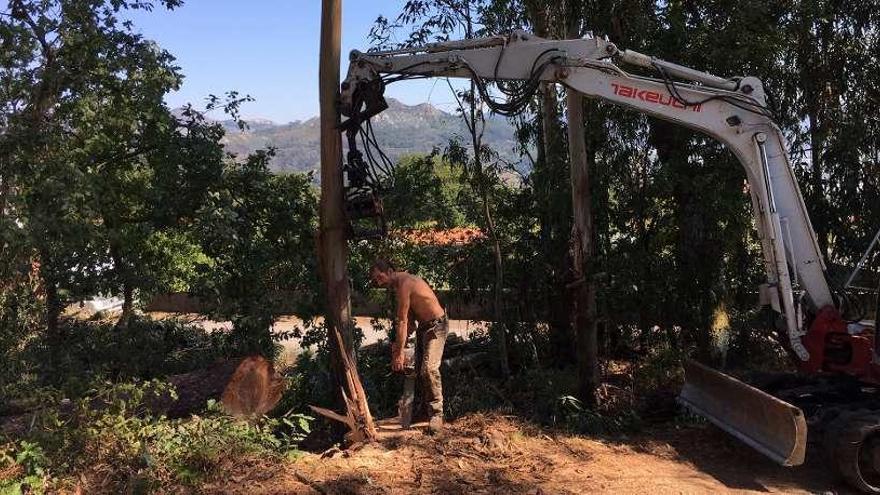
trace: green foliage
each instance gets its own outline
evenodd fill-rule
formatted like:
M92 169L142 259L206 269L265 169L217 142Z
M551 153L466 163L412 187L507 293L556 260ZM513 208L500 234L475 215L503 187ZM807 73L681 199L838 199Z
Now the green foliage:
M162 99L167 91L178 88L180 77L170 55L134 32L130 24L117 19L119 12L131 9L152 9L157 3L170 8L180 5L180 1L138 2L96 0L70 3L15 0L9 3L9 15L0 16L0 41L4 54L0 105L4 108L0 146L4 158L3 183L3 209L11 211L26 240L25 249L38 255L41 276L46 292L46 322L50 333L56 333L58 318L66 302L83 298L118 284L134 284L136 256L131 252L154 227L144 210L151 200L153 171L148 165L150 154L171 141L170 136L180 131Z
M317 293L317 274L313 233L317 223L317 202L311 184L311 176L303 174L272 175L267 168L272 150L251 155L244 163L229 162L223 172L222 186L211 192L209 199L199 213L194 227L205 254L212 260L210 270L205 270L200 281L191 288L208 307L208 313L214 318L231 321L242 352L262 352L272 355L270 326L283 307L305 317L315 313L314 298Z
M23 378L32 374L37 363L26 359L26 349L32 345L35 337L34 329L38 328L44 307L33 296L33 286L23 283L28 277L18 277L11 280L18 282L14 286L4 289L0 288L0 359L5 363L0 372L0 398L6 385L20 382Z
M607 415L585 407L579 399L571 395L559 396L555 402L556 412L552 417L554 424L566 430L589 434L611 434L628 432L637 429L640 424L640 420L633 410L618 412L612 415Z
M11 476L0 476L0 493L7 495L22 495L26 493L44 493L46 472L49 465L49 461L43 450L38 444L24 440L14 444L0 446L0 472L9 472L15 474Z
M183 373L205 367L217 359L234 353L227 336L220 332L210 333L196 326L188 325L172 320L157 320L134 318L127 328L121 329L107 323L70 320L63 321L64 335L60 344L65 351L54 363L47 360L51 352L46 335L29 333L8 350L11 366L0 377L0 396L10 399L32 397L35 387L50 386L65 392L69 396L76 396L88 390L95 381L107 380L120 381L132 379L149 379Z
M667 345L662 345L651 349L645 357L639 361L633 374L634 385L641 395L647 392L666 389L671 390L678 389L684 382L684 370L683 365L687 355L686 350Z
M31 486L61 486L70 476L79 475L77 482L101 483L102 489L123 492L164 491L196 486L207 479L223 475L233 461L249 455L283 457L296 454L296 446L310 430L310 416L289 413L273 418L262 417L249 422L222 414L216 402L209 402L204 415L177 420L171 420L146 414L144 405L153 398L174 392L161 382L151 381L103 385L77 401L67 411L51 408L43 411L28 439L0 447L0 470L19 465L18 476L4 482L3 489L13 489L24 484Z
M268 331L283 299L295 292L298 312L311 307L311 280L315 279L312 243L316 204L308 175L271 176L266 168L273 151L253 153L244 163L234 162L223 150L224 125L208 120L190 105L174 113L163 102L164 94L179 87L181 77L171 55L137 33L131 23L118 20L121 10L153 8L154 2L95 1L72 3L14 1L9 15L0 17L0 41L4 47L3 94L4 121L0 126L0 148L8 159L2 172L2 208L15 221L2 221L4 257L39 260L39 274L45 293L45 322L50 351L56 354L64 337L58 323L65 305L99 294L120 295L125 299L118 327L129 325L136 297L147 301L153 294L172 291L194 291L215 308L212 315L234 320L241 353L257 350L272 354ZM222 110L240 124L238 109L251 98L231 91L222 97L210 95L206 111ZM179 1L163 1L165 7L178 7ZM52 354L51 363L65 358ZM31 85L42 88L40 92L30 92Z
M446 228L460 226L465 222L464 214L456 204L462 188L451 166L436 153L424 156L414 155L402 158L396 165L391 180L395 187L384 198L384 205L389 214L389 221L393 227L398 229L431 227Z

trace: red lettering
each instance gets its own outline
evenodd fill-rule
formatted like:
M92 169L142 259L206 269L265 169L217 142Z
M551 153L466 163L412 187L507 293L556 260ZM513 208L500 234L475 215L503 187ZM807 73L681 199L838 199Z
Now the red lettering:
M671 106L678 109L686 109L689 105L692 111L697 112L702 112L702 104L688 105L670 95L664 95L654 91L644 90L640 90L635 87L611 83L614 94L626 98L638 99L647 103L652 103L667 106Z

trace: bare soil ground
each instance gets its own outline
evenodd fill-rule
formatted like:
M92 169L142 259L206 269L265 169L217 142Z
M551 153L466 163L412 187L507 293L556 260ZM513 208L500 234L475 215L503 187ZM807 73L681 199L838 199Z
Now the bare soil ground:
M436 438L426 435L418 424L415 430L401 431L391 423L383 423L379 442L344 452L332 451L322 454L307 454L295 461L241 460L231 461L228 476L202 486L200 492L219 494L465 494L478 493L501 494L586 494L591 493L636 494L809 493L850 493L829 474L821 458L811 458L806 465L796 468L781 468L711 426L678 427L668 424L631 437L593 438L554 434L507 416L477 414L470 415L448 424L444 433Z

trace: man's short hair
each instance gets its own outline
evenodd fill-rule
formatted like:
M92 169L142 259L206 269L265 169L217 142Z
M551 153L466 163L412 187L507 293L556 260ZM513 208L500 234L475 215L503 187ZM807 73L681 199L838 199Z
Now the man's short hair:
M391 271L395 271L395 267L389 260L380 258L375 260L372 265L370 271L376 270L382 272L386 273Z

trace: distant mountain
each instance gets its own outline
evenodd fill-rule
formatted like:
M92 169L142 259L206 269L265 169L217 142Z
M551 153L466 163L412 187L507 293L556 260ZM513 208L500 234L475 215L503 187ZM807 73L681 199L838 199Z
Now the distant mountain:
M459 116L442 111L427 103L410 106L389 98L389 108L373 118L373 127L380 147L394 161L407 154L428 153L435 147L444 147L453 136L460 136L463 142L469 142L467 129ZM281 125L265 119L248 120L249 129L241 131L233 121L222 122L228 131L225 140L227 150L240 156L271 146L276 148L276 155L271 165L274 171L306 171L319 169L319 118L313 118ZM505 159L514 163L519 162L513 128L503 117L493 117L487 121L484 137L484 142L493 148Z

